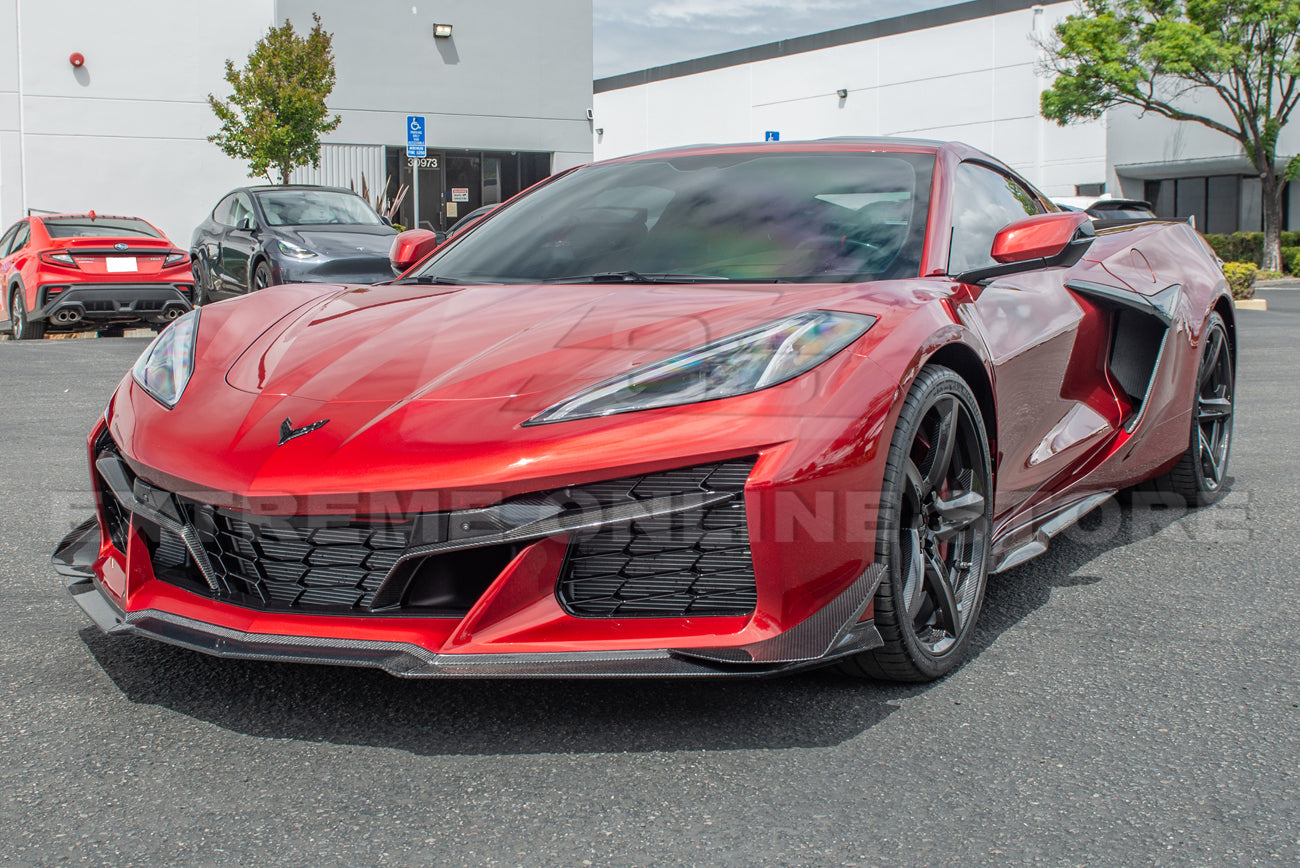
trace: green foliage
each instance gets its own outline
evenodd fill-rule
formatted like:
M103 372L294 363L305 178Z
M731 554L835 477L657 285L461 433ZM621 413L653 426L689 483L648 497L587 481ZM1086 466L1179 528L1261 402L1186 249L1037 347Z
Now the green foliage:
M1256 276L1257 282L1267 280L1276 280L1284 277L1283 273L1279 271L1270 271L1260 270Z
M1255 284L1259 268L1252 262L1225 262L1223 266L1224 274L1234 299L1247 299L1253 297L1255 293Z
M1109 108L1125 105L1173 119L1197 123L1234 138L1259 174L1270 207L1265 208L1266 232L1274 237L1279 229L1282 180L1300 177L1300 156L1278 169L1277 141L1300 97L1300 3L1295 0L1083 0L1081 14L1070 15L1055 27L1055 41L1047 47L1047 64L1057 77L1041 97L1041 114L1062 124L1099 117ZM1229 113L1200 113L1198 106L1218 100ZM1278 250L1271 238L1265 260L1278 266Z
M1205 235L1206 240L1219 258L1227 262L1254 262L1257 266L1263 262L1264 234L1260 232L1238 232L1230 235L1222 234ZM1281 232L1280 243L1283 249L1290 247L1300 247L1300 232Z
M313 13L314 28L304 36L297 35L288 19L281 27L271 27L249 55L244 69L239 70L227 59L225 77L233 92L227 102L208 95L209 104L223 126L210 140L231 157L248 161L250 178L266 174L274 167L285 185L293 168L310 164L319 167L320 136L337 128L342 118L331 116L325 102L335 84L332 35L322 29L320 17Z
M1293 276L1300 276L1300 246L1285 246L1281 248L1282 259L1286 272Z

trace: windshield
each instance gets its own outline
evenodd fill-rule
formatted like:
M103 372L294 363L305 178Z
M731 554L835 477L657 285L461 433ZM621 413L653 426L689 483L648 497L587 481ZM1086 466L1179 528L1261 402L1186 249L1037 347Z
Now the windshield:
M300 190L291 190L260 192L256 194L270 226L299 225L329 225L334 224L359 225L382 225L379 215L361 197L350 193L328 190Z
M1156 215L1150 209L1136 205L1118 207L1108 207L1094 206L1088 213L1099 219L1153 219Z
M163 238L161 234L145 221L133 218L46 217L42 221L50 238L105 237L115 237L138 236L152 238Z
M446 247L407 280L477 283L525 283L604 278L671 281L674 276L696 281L847 282L918 275L934 155L894 153L747 153L673 157L589 166L558 179L512 203Z

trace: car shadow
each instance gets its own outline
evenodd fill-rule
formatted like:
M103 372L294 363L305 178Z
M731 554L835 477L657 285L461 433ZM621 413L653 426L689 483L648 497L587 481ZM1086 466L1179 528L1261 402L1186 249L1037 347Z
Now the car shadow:
M932 689L933 685L870 684L825 669L773 679L475 680L406 680L376 670L219 659L137 637L111 638L89 626L79 633L91 655L130 702L161 707L245 735L398 749L419 755L488 755L769 749L834 746L864 734L898 710L902 701ZM1064 534L1038 559L992 578L970 653L976 656L1029 613L1047 604L1056 589L1122 579L1088 574L1087 565L1107 548L1156 534L1183 515L1181 510L1141 512L1126 500L1103 512L1098 521L1116 525L1115 531L1090 529L1086 519L1077 535ZM948 678L962 678L961 668Z

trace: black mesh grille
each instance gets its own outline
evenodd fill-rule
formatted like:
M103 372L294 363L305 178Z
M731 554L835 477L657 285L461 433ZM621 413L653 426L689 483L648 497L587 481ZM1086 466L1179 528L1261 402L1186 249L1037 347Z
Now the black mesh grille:
M392 520L337 516L260 517L219 508L163 492L180 511L180 519L195 530L212 572L218 598L257 609L387 614L399 609L430 615L463 615L521 548L518 544L486 541L477 547L401 560L406 551L448 539L449 527L462 513L432 513ZM556 590L568 612L585 617L665 617L743 615L754 611L756 594L743 491L756 459L751 457L525 495L498 505L505 517L513 503L524 506L557 501L575 510L616 507L640 501L714 493L733 496L710 505L573 534ZM215 593L179 536L140 516L135 520L152 557L155 577L198 593ZM97 471L104 518L115 545L124 552L132 519ZM115 455L116 446L105 434L95 455ZM138 490L160 494L125 471Z
M122 505L116 497L98 469L94 469L94 480L103 509L103 516L109 538L115 547L121 552L126 553L130 521L130 514ZM96 457L106 453L117 454L117 447L105 432L96 443Z
M365 609L408 545L412 523L366 524L344 517L299 517L271 520L244 518L206 505L190 502L185 504L215 573L235 601L268 608Z
M752 612L757 600L743 493L744 484L755 462L751 458L599 483L581 488L606 504L654 497L705 492L736 492L736 497L709 507L605 528L596 533L573 537L559 583L559 599L571 614L588 617L664 617L742 615Z

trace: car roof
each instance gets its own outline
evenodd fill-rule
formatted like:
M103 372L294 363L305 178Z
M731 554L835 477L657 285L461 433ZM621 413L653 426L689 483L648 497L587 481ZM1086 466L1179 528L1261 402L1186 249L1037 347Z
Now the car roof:
M148 223L144 218L132 215L103 214L91 211L86 212L78 212L35 214L28 215L29 218L41 221L67 219L84 219L95 220L100 219L133 220Z
M299 190L310 191L322 191L337 192L355 195L359 195L353 190L345 188L334 186L299 184L289 185L255 185L238 188L252 193Z
M1018 176L1017 172L995 157L962 142L899 137L865 137L836 137L811 140L798 140L771 142L711 143L675 147L626 155L602 161L607 163L632 162L649 158L657 159L669 156L695 156L748 153L791 153L856 151L933 154L948 153L958 160L975 160L994 166Z
M1053 199L1056 204L1084 210L1096 207L1104 209L1116 209L1134 207L1152 209L1151 203L1144 200L1125 198L1112 197L1107 194L1099 196L1058 197Z

